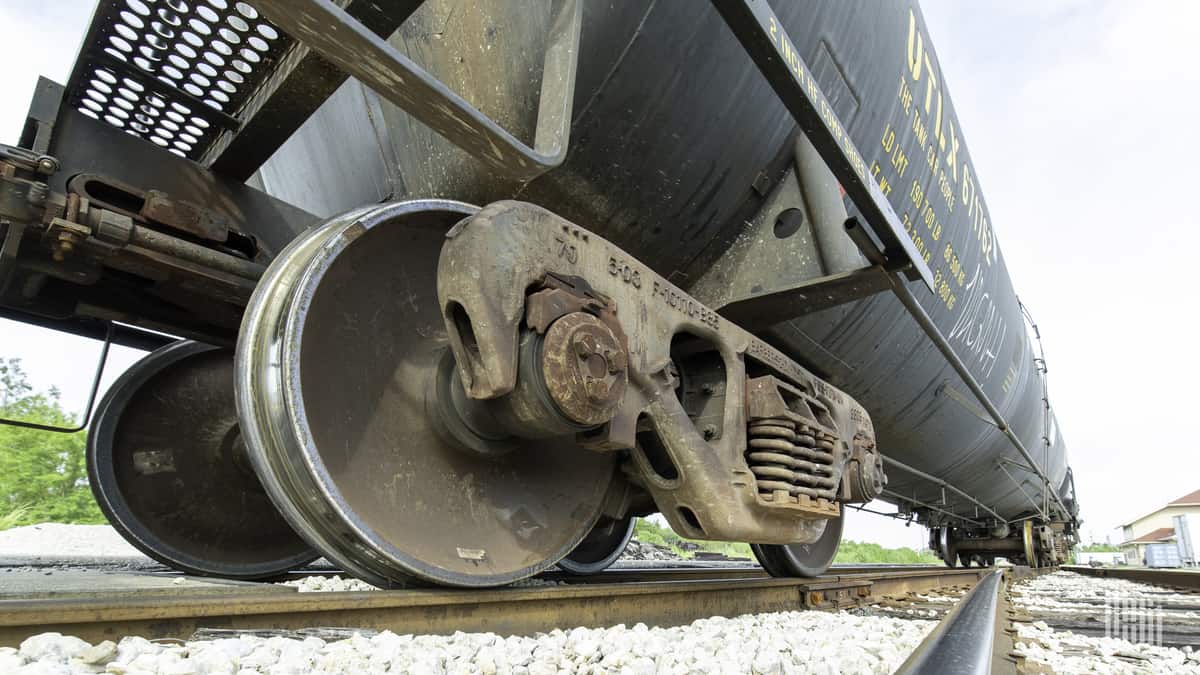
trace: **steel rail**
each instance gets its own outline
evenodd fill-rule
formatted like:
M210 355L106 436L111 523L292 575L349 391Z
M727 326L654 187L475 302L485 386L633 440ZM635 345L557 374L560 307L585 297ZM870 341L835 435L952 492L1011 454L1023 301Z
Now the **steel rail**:
M721 566L711 565L684 566L680 561L671 561L671 567L655 567L615 566L594 574L584 576L553 570L542 573L539 579L578 584L714 580L723 580L739 578L760 579L770 578L768 573L759 566L750 564ZM826 577L842 577L855 574L894 574L906 571L938 571L944 567L941 563L917 564L908 565L874 564L834 564L827 570ZM315 575L346 575L343 570L328 568L313 568L291 572L284 577L292 580Z
M565 626L603 626L638 622L659 626L682 625L703 617L855 606L882 597L972 583L988 573L988 569L905 568L823 576L815 579L742 578L655 582L653 572L638 581L481 590L465 589L430 589L352 592L300 593L282 585L211 582L203 588L166 583L166 591L149 592L117 579L110 590L88 587L87 591L50 593L35 597L0 594L0 646L15 646L31 635L54 630L93 642L127 635L185 639L201 628L292 631L320 627L348 627L404 633L442 634L457 631L486 631L522 636ZM38 583L52 584L56 578L36 574Z
M984 674L992 672L994 638L997 630L1003 574L1002 570L994 570L976 584L943 619L899 668L895 673L906 675L953 674L957 675Z
M1200 569L1114 568L1105 567L1095 568L1088 566L1064 566L1059 569L1096 577L1121 579L1162 586L1187 589L1193 591L1200 591Z

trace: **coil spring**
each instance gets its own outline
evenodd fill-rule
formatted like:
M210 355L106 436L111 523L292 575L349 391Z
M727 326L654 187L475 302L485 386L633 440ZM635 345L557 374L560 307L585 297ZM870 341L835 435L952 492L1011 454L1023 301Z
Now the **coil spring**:
M834 438L827 433L783 418L769 418L750 421L748 432L747 462L756 479L757 488L762 495L773 495L781 490L791 496L804 495L814 498L834 499L838 482L834 475Z

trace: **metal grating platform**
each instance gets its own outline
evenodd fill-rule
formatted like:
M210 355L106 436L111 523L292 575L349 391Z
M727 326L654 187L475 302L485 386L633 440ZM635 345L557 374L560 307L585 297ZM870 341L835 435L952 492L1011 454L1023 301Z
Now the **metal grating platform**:
M67 87L67 104L83 113L194 161L226 131L236 132L241 124L238 113L293 45L292 40L264 18L249 4L232 0L100 0Z

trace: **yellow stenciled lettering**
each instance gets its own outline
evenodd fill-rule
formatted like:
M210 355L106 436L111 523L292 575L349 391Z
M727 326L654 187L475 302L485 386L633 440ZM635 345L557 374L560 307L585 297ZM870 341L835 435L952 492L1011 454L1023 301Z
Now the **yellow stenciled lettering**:
M925 61L927 65L928 77L926 84L925 105L924 105L926 114L932 113L933 93L938 88L936 76L934 75L932 65L926 55ZM940 104L939 111L938 124L940 124Z
M910 20L907 46L908 66L909 71L914 81L920 81L921 70L924 60L923 37L917 29L915 14L910 8Z
M928 130L923 121L919 112L914 109L912 127L917 144L922 147L926 146L928 139Z
M910 112L913 95L911 90L903 76L901 76L898 97L902 107L906 115Z
M960 141L958 138L952 121L947 124L950 136L949 153L947 154L946 161L950 168L951 174L954 180L957 181L957 155L960 145ZM944 149L945 146L945 140L943 136L942 143Z

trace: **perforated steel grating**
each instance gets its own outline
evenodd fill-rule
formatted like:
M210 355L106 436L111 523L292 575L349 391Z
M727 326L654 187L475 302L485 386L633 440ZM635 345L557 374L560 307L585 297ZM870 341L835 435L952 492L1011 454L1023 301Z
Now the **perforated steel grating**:
M66 92L69 104L83 113L190 159L198 159L224 130L238 130L238 113L293 43L248 4L231 0L100 0Z

